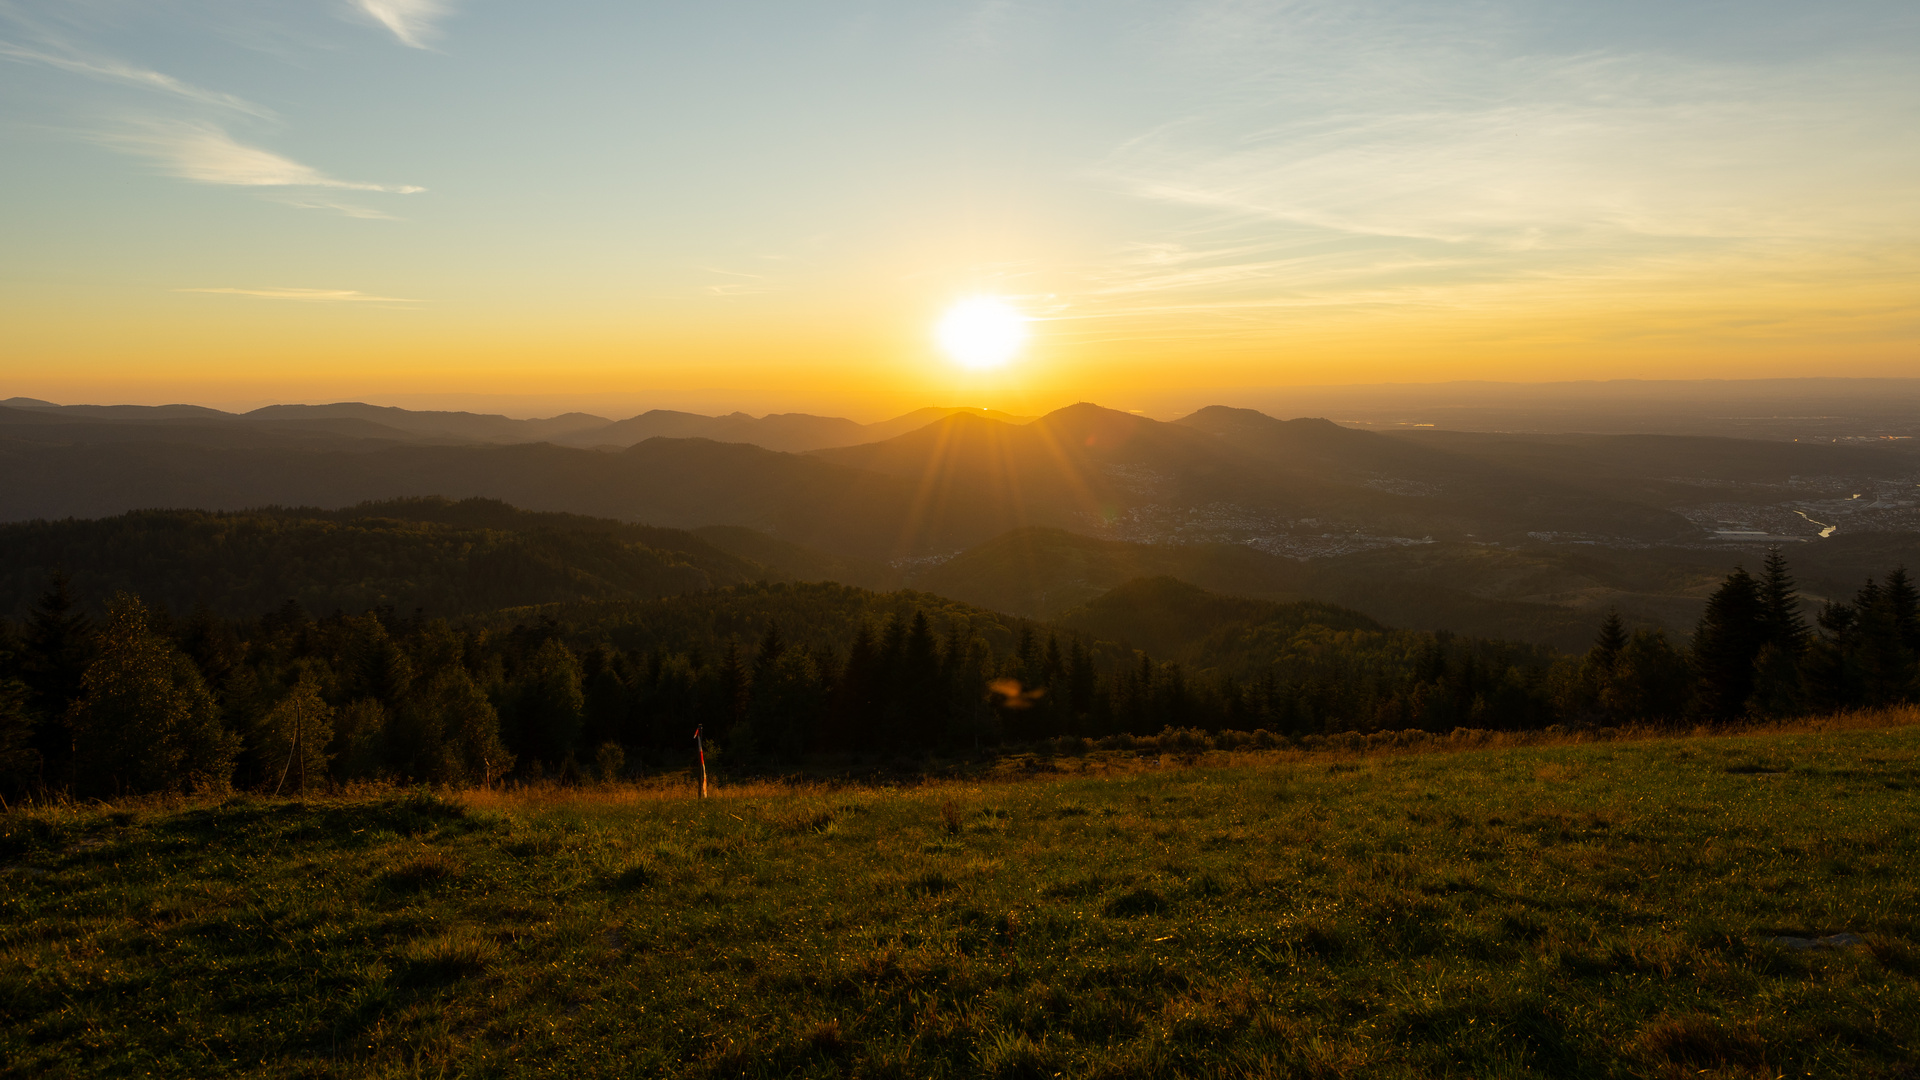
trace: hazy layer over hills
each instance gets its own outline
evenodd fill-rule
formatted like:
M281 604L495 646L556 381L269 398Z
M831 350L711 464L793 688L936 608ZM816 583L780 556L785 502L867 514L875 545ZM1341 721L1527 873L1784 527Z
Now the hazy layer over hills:
M164 439L215 445L314 443L334 439L404 442L509 444L543 442L582 447L626 447L653 437L702 438L796 452L887 439L960 411L1014 423L1029 420L990 410L926 407L880 423L862 424L843 418L794 413L753 417L740 412L718 417L658 409L618 422L587 413L570 413L539 420L464 412L417 411L352 402L323 405L273 405L238 414L192 405L144 406L61 405L17 396L0 402L0 437L89 442Z
M330 508L423 496L497 499L521 508L699 531L697 541L781 578L918 588L1013 613L1054 618L1136 577L1168 576L1234 595L1343 604L1392 625L1577 645L1607 608L1678 631L1693 624L1702 595L1735 561L1755 564L1768 544L1783 544L1812 597L1849 595L1864 577L1920 557L1920 455L1913 440L1802 442L1671 435L1511 434L1433 430L1368 430L1213 405L1170 423L1083 403L1022 424L973 412L931 410L892 423L919 426L877 441L792 454L745 443L656 435L623 450L505 441L530 435L589 443L606 425L583 415L539 421L355 407L275 407L240 416L191 407L43 407L0 407L0 519L103 517L145 507L235 510L274 505ZM656 411L622 423L626 432L736 429L761 439L807 429L850 438L855 424L794 416L705 418Z
M1524 383L1473 381L1252 389L1232 394L1213 392L1209 399L1231 398L1265 412L1288 416L1326 416L1346 425L1385 428L1425 425L1444 429L1504 432L1704 434L1766 439L1853 439L1920 435L1920 378L1798 378L1794 379L1638 380Z

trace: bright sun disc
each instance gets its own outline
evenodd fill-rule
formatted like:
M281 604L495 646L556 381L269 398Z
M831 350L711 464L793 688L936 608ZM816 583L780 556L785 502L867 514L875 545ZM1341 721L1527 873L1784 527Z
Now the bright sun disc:
M976 297L961 301L952 307L941 320L936 330L936 337L942 348L961 365L971 369L988 369L1003 366L1015 356L1028 337L1026 318L1009 304L993 297Z

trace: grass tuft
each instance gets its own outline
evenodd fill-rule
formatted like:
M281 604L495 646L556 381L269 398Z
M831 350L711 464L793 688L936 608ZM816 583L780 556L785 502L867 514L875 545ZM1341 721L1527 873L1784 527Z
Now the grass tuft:
M65 843L64 830L56 823L37 813L16 813L0 815L0 858L17 858L37 851L58 849Z
M495 942L471 930L459 929L409 942L401 951L400 981L402 985L414 987L437 986L476 976L484 971L498 959L501 950Z
M1171 910L1171 905L1164 896L1152 888L1138 887L1110 900L1102 910L1108 917L1129 918L1162 915Z
M1700 1013L1660 1018L1644 1028L1636 1041L1637 1049L1653 1063L1685 1067L1691 1070L1722 1070L1730 1068L1745 1070L1764 1070L1768 1056L1768 1045L1750 1025L1732 1024ZM1772 1070L1765 1070L1764 1075L1773 1076Z
M1001 1080L1045 1080L1060 1075L1067 1063L1062 1056L1042 1042L1036 1042L1024 1032L992 1032L981 1040L974 1055L976 1075Z
M429 850L389 870L378 878L378 884L384 889L399 893L418 892L459 877L464 869L457 860L443 852Z
M938 870L923 873L909 880L906 885L907 892L915 894L931 896L943 894L957 888L956 883Z
M658 879L658 872L649 860L639 860L629 864L612 875L610 886L617 891L634 891L654 885Z
M814 834L827 832L833 824L836 815L830 809L814 807L810 808L801 808L791 813L776 816L769 821L775 830L784 835Z

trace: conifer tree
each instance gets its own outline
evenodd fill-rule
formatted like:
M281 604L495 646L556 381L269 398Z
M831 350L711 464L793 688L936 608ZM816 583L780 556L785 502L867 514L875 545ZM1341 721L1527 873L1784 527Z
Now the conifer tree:
M74 732L76 788L85 794L95 795L173 790L222 789L230 784L239 740L221 727L214 702L191 660L150 629L148 608L137 598L123 593L114 600L98 639L98 654L82 678L82 695L68 712Z
M560 766L578 749L584 703L579 661L558 637L549 637L533 652L520 676L513 706L514 753L553 766ZM736 681L740 679L737 648L728 653Z
M597 747L609 742L625 745L633 741L629 730L631 694L622 670L626 667L621 655L609 646L601 644L585 652L581 659L583 678L583 723L582 746Z
M750 682L750 674L742 659L739 643L729 639L719 663L713 668L706 707L700 719L705 728L706 736L716 742L724 743L733 728L745 718Z
M1778 547L1770 549L1764 565L1760 588L1764 615L1764 642L1775 645L1790 655L1797 656L1806 646L1809 630L1800 612L1800 602L1782 551Z
M1856 614L1846 645L1846 676L1856 704L1880 706L1908 699L1914 691L1916 652L1907 646L1901 631L1903 593L1911 589L1901 573L1901 590L1894 587L1892 575L1885 587L1869 580L1855 596L1852 606Z
M39 784L40 758L33 745L34 725L28 703L30 695L28 687L17 679L0 677L0 793L14 801Z
M1590 661L1604 668L1611 668L1628 644L1628 636L1622 619L1617 610L1610 610L1597 635L1593 646L1588 655Z
M1911 581L1905 568L1901 565L1888 575L1884 589L1888 613L1903 645L1910 650L1920 650L1920 592Z
M404 764L411 761L416 732L411 725L390 725L387 711L377 699L363 698L342 706L335 711L332 742L328 746L331 773L340 780L368 780L386 776L404 776L413 774Z
M1749 699L1750 710L1770 717L1794 715L1804 709L1805 699L1801 662L1809 643L1810 632L1800 613L1800 603L1783 554L1777 547L1770 550L1766 559L1760 586L1762 605L1762 644L1754 659L1754 682Z
M1754 684L1754 662L1767 638L1766 608L1760 584L1742 568L1737 567L1710 598L1693 637L1692 652L1699 685L1698 705L1705 716L1717 719L1735 719L1745 712Z
M59 787L69 782L75 749L67 714L81 693L84 674L93 658L95 643L92 621L78 608L67 574L56 572L29 616L20 673L29 692L26 704L34 725L32 744L46 783Z
M1663 631L1643 628L1635 631L1619 656L1601 701L1602 708L1617 720L1631 722L1658 722L1679 719L1689 705L1691 677L1687 660L1672 644Z
M1068 684L1067 703L1071 718L1070 733L1084 735L1093 733L1091 719L1094 712L1097 677L1091 655L1082 640L1075 636L1069 649L1067 680Z
M893 738L897 744L912 747L931 747L944 739L947 726L947 696L940 682L940 659L936 640L924 611L916 608L902 646L898 684L899 702L895 721L898 726Z
M232 627L216 617L204 604L196 607L181 628L180 647L195 663L208 686L218 695L229 677L242 662L244 650Z
M1594 641L1578 668L1577 679L1564 686L1559 695L1560 707L1574 716L1593 708L1609 720L1621 719L1615 706L1620 697L1613 686L1629 639L1623 620L1617 610L1610 610L1597 633ZM1438 731L1443 725L1430 722L1426 725Z
M417 707L430 715L439 740L431 770L421 769L429 778L443 782L489 784L512 771L516 759L502 742L498 713L464 667L454 666L441 669L428 678Z
M878 735L883 660L870 625L863 620L856 628L847 661L841 670L833 705L832 733L829 742L834 748L844 750L863 750L872 746Z
M380 700L390 711L402 700L412 683L414 676L412 660L374 612L346 619L347 637L341 652L339 671L342 695L348 700L371 698Z

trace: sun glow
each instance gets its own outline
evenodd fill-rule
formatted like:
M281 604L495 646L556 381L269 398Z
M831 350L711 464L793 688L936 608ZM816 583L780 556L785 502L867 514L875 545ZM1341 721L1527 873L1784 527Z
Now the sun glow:
M1016 355L1028 339L1027 318L1006 302L994 297L973 297L958 302L943 316L936 329L936 337L940 345L953 359L966 368L980 370L1003 367Z

